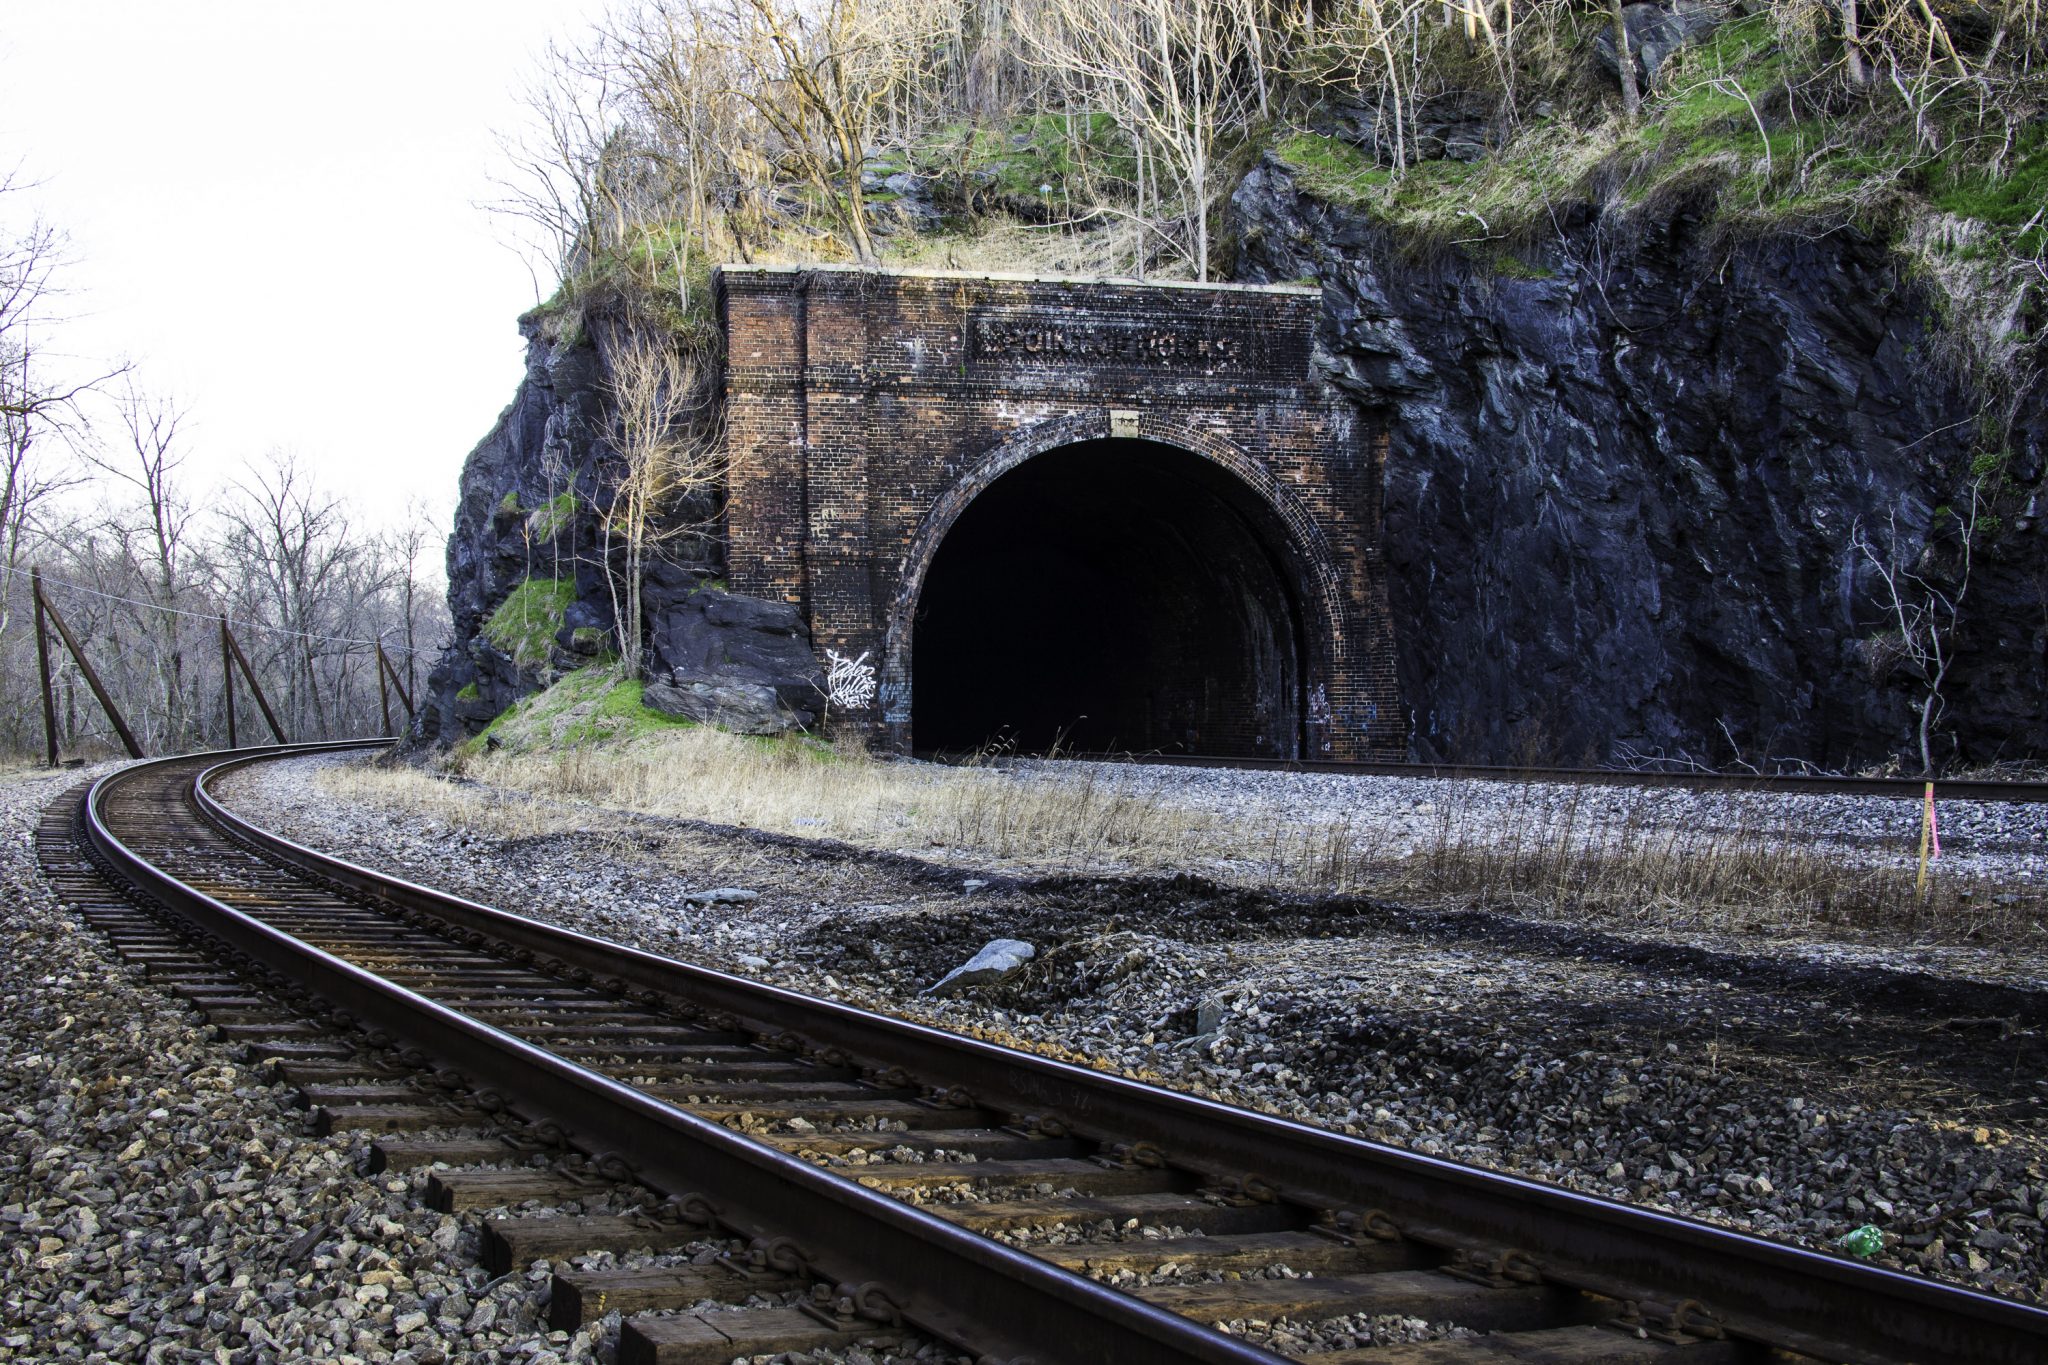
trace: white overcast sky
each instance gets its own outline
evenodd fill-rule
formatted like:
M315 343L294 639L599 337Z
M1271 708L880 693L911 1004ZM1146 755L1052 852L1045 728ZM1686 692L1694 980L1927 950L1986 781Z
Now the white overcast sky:
M65 322L45 342L77 367L127 358L146 388L177 397L189 412L194 482L218 485L274 449L295 451L327 490L344 494L371 520L395 517L409 498L425 498L445 525L462 459L510 399L523 368L514 318L535 301L533 277L479 203L495 196L489 179L502 168L495 135L520 124L519 98L549 38L578 39L600 8L595 0L509 0L322 5L110 0L0 0L0 165L39 185L0 201L0 231L18 230L29 207L70 237Z

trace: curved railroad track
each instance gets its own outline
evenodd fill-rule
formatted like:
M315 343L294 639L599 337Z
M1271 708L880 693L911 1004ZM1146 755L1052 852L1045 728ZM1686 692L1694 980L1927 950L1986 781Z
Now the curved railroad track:
M303 1092L327 1123L385 1131L377 1150L391 1167L439 1163L431 1184L445 1206L481 1208L619 1180L647 1187L646 1210L630 1218L494 1219L486 1250L498 1269L585 1249L665 1248L721 1237L743 1248L716 1264L556 1275L552 1323L778 1291L798 1306L627 1317L620 1359L683 1363L877 1340L913 1328L987 1362L1269 1362L1281 1358L1210 1324L1391 1314L1459 1324L1484 1335L1306 1356L1317 1365L1781 1360L2019 1365L2048 1360L2048 1311L1241 1110L629 950L360 869L269 835L228 812L206 790L213 774L318 746L142 762L54 804L38 837L46 874L132 961L203 1008L216 1028ZM1179 1271L1121 1293L1088 1274L1180 1266ZM972 1195L920 1207L891 1193L937 1186ZM1097 1240L1045 1243L1052 1227L1094 1229Z

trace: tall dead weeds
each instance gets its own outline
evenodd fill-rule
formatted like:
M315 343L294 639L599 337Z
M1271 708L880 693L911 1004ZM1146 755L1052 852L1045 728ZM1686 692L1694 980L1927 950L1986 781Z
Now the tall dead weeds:
M1210 807L1123 782L1113 769L1093 764L1017 767L986 763L954 767L892 761L808 741L767 741L690 728L613 744L548 752L478 755L458 765L474 785L419 770L350 766L331 770L325 780L340 797L433 816L505 838L588 830L588 806L761 829L1032 874L1193 872L1215 881L1317 895L1359 895L1642 929L2017 946L2043 943L2048 889L2029 879L1946 871L1939 863L1925 898L1916 892L1910 821L1902 821L1897 847L1849 846L1784 802L1730 803L1716 819L1676 819L1651 791L1479 783L1433 804L1311 817L1272 802Z

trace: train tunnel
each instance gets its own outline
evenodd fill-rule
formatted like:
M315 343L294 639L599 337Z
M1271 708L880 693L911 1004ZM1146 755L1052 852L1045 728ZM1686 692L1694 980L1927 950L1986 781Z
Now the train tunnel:
M1259 496L1228 471L1187 451L1141 440L1101 440L1072 445L1034 457L999 478L963 511L933 556L917 606L912 634L912 746L922 751L962 752L993 743L1023 751L1164 752L1291 758L1301 755L1305 658L1300 587L1288 567L1279 522Z

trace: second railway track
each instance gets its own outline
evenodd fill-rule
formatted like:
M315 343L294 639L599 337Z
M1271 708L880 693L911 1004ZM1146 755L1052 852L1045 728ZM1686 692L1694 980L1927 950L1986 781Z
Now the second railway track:
M396 1132L380 1144L388 1161L503 1162L508 1135L462 1136L518 1119L511 1143L570 1150L572 1175L648 1186L659 1212L638 1224L492 1225L493 1254L505 1263L578 1249L730 1238L737 1251L713 1267L559 1278L554 1322L767 1288L805 1300L799 1309L627 1318L621 1359L683 1362L843 1344L907 1326L985 1361L1271 1361L1280 1358L1211 1324L1396 1315L1457 1324L1482 1334L1297 1357L1323 1365L1764 1360L2010 1364L2048 1360L2048 1311L1277 1119L753 983L554 928L366 871L267 835L228 812L205 791L207 774L266 757L161 759L104 778L44 823L44 866L86 914L346 1124ZM454 1169L437 1178L450 1200L510 1203L555 1177ZM1090 1275L1177 1266L1124 1293ZM1019 1248L1053 1227L1108 1229L1095 1239ZM897 1195L949 1186L973 1197L916 1206Z

